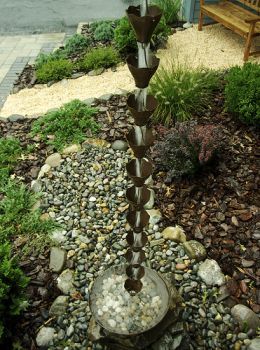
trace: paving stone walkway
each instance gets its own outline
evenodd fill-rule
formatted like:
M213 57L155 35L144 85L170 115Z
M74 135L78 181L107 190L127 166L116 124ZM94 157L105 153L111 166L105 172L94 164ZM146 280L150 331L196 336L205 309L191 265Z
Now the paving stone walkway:
M33 63L39 52L51 52L54 48L59 46L63 41L65 37L65 33L49 33L47 34L28 35L6 36L0 36L0 108L2 107L6 99L12 88L13 84L17 77L17 76L23 69L28 62Z

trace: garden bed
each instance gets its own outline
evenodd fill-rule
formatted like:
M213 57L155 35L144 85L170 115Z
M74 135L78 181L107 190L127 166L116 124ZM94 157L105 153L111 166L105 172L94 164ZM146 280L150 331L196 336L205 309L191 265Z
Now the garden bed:
M223 111L223 98L222 93L218 93L215 97L211 110L204 115L197 117L201 124L211 123L222 126L225 139L225 146L220 156L216 167L206 169L194 177L174 181L170 184L165 183L166 173L155 171L154 176L154 185L156 193L156 208L160 208L163 215L163 220L157 230L161 231L164 227L177 224L183 227L188 238L202 242L206 248L209 257L218 261L224 273L228 275L227 291L230 296L225 304L230 307L237 303L242 303L252 308L257 314L260 310L259 279L260 274L259 261L259 198L257 194L259 186L259 179L257 163L259 155L258 136L256 129L245 126ZM53 324L46 311L57 294L53 281L58 276L49 274L47 258L49 251L45 251L38 257L22 260L20 264L32 278L28 291L30 298L30 307L20 322L18 334L26 334L23 345L27 348L35 348L35 335L40 325L45 322L47 326ZM0 121L0 130L3 137L11 135L20 138L23 148L31 144L35 147L25 159L21 158L12 172L20 177L28 184L37 177L40 168L47 156L55 151L53 147L41 141L37 136L33 137L29 134L33 120L24 119L17 122L8 123ZM96 137L110 142L120 139L125 139L125 135L132 121L126 109L126 96L107 96L106 100L94 100L92 106L100 108L96 118L102 127ZM159 233L152 229L149 234L152 240L160 240ZM49 198L47 189L53 176L49 174L46 178L46 199ZM154 268L163 268L163 272L169 271L169 267L155 263ZM71 311L75 311L75 304L73 300L70 305ZM157 139L160 139L161 128L157 128ZM191 324L190 335L197 329ZM114 239L108 245L115 244L114 254L117 250ZM45 293L49 286L54 293ZM124 154L119 152L118 156L125 160ZM208 307L214 302L210 297ZM202 292L199 288L194 297ZM177 282L179 288L183 282ZM69 259L67 267L71 268ZM168 250L176 247L168 246ZM47 206L47 212L52 210ZM73 159L77 162L76 154ZM84 158L84 165L88 160Z

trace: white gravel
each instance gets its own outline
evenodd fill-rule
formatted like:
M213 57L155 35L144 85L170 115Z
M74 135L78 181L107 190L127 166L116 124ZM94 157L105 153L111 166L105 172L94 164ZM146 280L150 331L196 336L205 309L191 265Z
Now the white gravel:
M63 104L73 99L78 98L82 100L93 97L98 97L104 94L111 93L115 93L124 90L130 91L134 89L134 83L126 65L118 67L117 72L113 72L110 70L99 76L86 76L73 80L66 80L57 83L48 88L46 85L38 85L31 89L25 89L16 94L10 95L4 105L0 113L3 118L13 114L19 114L27 116L36 116L45 113L48 109L60 107ZM166 65L170 62L175 61L186 64L191 67L202 66L217 69L226 68L235 65L242 65L245 40L219 24L204 27L203 31L199 32L196 26L187 30L178 32L170 37L167 50L159 50L158 55L161 59L161 65ZM252 57L249 59L260 63L260 57Z

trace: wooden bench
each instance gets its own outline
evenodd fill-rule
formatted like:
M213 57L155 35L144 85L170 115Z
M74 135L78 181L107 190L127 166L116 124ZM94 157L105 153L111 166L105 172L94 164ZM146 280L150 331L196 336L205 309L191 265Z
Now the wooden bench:
M260 0L235 0L243 5L256 11L258 15L255 14L239 5L232 2L228 0L224 1L214 4L205 4L205 0L200 0L200 16L199 21L198 30L202 30L203 23L203 19L204 15L208 16L246 39L246 42L244 54L244 61L247 61L250 55L256 54L260 52L250 52L250 50L253 38L260 35L260 18L259 14L260 8Z

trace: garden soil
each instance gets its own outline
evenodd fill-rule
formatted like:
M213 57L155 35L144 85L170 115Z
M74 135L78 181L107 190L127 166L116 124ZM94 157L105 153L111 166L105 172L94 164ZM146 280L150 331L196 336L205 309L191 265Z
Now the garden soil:
M134 83L126 65L118 67L116 72L109 70L101 75L95 76L86 76L76 79L63 80L49 87L45 85L37 85L33 88L21 90L20 92L9 96L0 113L0 116L5 117L14 114L19 114L30 117L34 117L40 115L53 108L58 108L63 104L77 98L82 100L103 95L109 93L117 93L123 90L130 91L134 89ZM167 49L158 51L158 55L161 59L161 66L166 66L173 62L183 63L190 67L202 66L214 69L225 69L231 66L243 64L243 53L245 44L245 40L222 26L217 24L204 27L202 32L197 31L197 25L192 28L174 33L169 39ZM260 63L260 57L256 58L249 59Z

